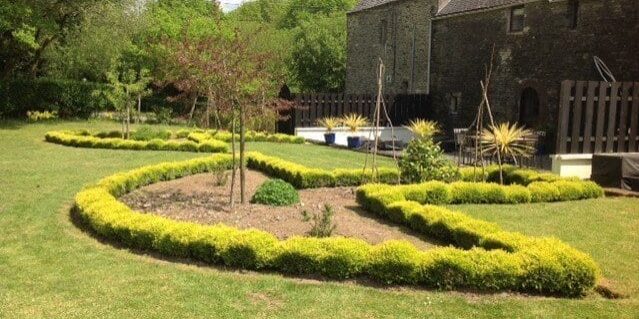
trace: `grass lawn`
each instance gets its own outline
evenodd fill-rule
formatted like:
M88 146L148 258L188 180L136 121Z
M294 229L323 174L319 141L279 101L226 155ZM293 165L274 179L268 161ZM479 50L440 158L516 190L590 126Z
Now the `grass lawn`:
M507 294L476 294L393 288L382 289L347 283L326 283L287 278L274 274L245 273L217 268L164 261L102 244L76 228L69 220L68 211L74 195L84 185L116 172L165 161L186 159L206 155L192 153L97 150L72 148L45 143L42 136L48 130L85 128L98 129L117 128L117 124L104 122L73 122L29 125L14 122L0 124L0 298L0 316L10 318L274 318L432 318L635 318L639 317L639 199L606 199L569 203L510 206L461 206L457 208L474 216L501 224L507 229L520 231L526 234L555 236L592 255L602 268L614 289L630 297L619 300L609 300L593 295L581 300L515 296ZM317 146L279 145L253 142L248 148L314 167L355 167L364 160L361 154L332 150Z

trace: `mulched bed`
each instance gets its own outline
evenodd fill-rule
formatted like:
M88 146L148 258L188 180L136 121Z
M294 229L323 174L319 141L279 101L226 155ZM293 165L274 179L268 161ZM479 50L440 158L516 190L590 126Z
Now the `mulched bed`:
M294 236L305 236L311 228L311 223L303 221L302 211L306 210L311 213L320 213L326 203L331 205L335 212L334 221L337 227L332 236L352 237L362 239L372 244L377 244L387 240L408 240L421 249L428 249L436 244L405 227L398 226L378 218L359 207L355 200L354 188L324 188L299 191L301 203L290 207L272 207L254 204L237 204L232 211L229 206L230 180L226 186L216 186L214 174L200 174L172 181L159 183L144 187L119 199L137 211L158 215L177 220L194 222L209 225L221 223L242 229L256 228L270 232L280 239L284 239ZM256 171L247 171L247 203L258 187L269 178ZM237 199L240 192L236 189Z

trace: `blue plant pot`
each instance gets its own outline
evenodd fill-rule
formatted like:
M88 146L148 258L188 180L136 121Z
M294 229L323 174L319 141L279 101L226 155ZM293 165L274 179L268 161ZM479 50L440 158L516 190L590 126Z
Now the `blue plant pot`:
M327 145L331 145L335 144L336 136L336 134L334 133L326 133L325 135L324 133L325 142Z
M347 142L348 148L353 149L357 149L361 147L361 139L359 136L355 136L353 137L347 137Z

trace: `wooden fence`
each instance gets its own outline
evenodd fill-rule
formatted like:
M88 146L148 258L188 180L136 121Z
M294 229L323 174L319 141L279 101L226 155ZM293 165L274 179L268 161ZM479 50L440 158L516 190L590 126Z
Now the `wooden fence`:
M317 126L317 121L324 117L339 117L353 113L362 115L372 123L375 117L376 95L321 94L301 94L290 97L296 107L286 114L289 119L279 123L278 130L284 133L294 133L295 128L310 127ZM406 125L410 120L417 118L431 119L432 115L431 104L428 95L385 95L384 99L389 118L394 126ZM385 126L389 124L382 112L381 126Z
M561 154L633 152L639 151L638 131L639 127L639 82L624 82L564 81L561 88L559 113L558 118L559 122L557 138L557 153Z

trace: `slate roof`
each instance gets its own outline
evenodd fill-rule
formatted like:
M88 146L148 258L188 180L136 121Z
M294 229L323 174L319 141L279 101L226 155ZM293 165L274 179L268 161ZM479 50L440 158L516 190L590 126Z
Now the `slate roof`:
M439 16L463 13L491 8L496 7L516 5L532 2L539 1L537 0L450 0L449 3L439 10L437 14Z
M361 0L359 3L351 12L356 12L365 10L379 6L398 1L400 0Z
M437 15L442 16L469 12L497 7L522 4L530 2L540 1L538 0L451 0L438 11ZM351 12L357 12L402 0L361 0L359 3Z

